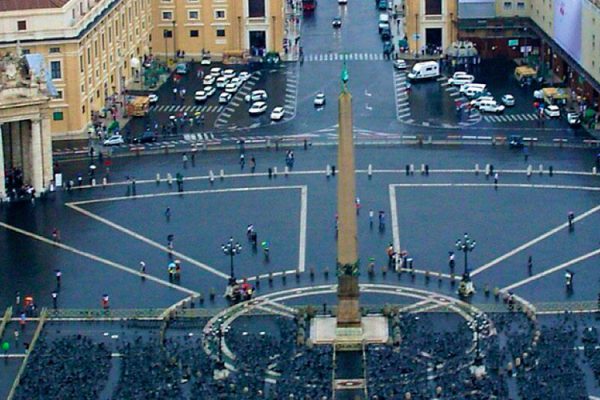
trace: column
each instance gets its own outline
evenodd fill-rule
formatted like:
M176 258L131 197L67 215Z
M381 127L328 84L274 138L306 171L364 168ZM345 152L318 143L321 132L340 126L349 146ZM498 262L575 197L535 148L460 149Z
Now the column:
M4 154L4 150L2 134L2 125L0 125L0 201L4 200L6 196L5 179L5 175Z
M41 119L36 119L31 121L31 142L30 148L31 168L31 184L35 190L37 195L38 195L44 191L43 180L42 150L41 141Z
M43 161L42 163L43 169L43 185L47 188L50 184L50 183L54 178L52 158L52 144L51 127L51 123L49 118L44 118L41 120L42 136L42 149L41 149Z

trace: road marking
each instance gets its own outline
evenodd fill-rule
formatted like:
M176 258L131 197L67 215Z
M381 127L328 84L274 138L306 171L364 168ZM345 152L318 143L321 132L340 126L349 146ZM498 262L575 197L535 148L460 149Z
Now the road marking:
M182 193L188 195L258 191L279 190L299 189L301 194L300 215L300 223L298 270L305 272L306 255L307 213L307 195L308 187L305 185L297 185L295 186L253 187L235 188L189 191ZM80 207L80 205L99 203L113 201L133 200L143 198L151 198L183 195L179 192L166 192L131 196L124 196L101 199L95 199L66 203L65 205L89 217L105 224L128 235L162 251L169 253L169 249L162 245L131 230ZM170 251L173 255L205 270L223 278L228 279L229 275L222 272L201 262L176 251ZM49 239L45 239L51 243L54 243Z
M520 252L551 236L560 231L568 227L568 221L535 238L524 244L493 260L486 264L472 271L471 276L474 276L490 268L495 265ZM593 208L578 216L574 220L574 222L580 221L595 213L600 209L600 205ZM596 189L600 190L600 187L596 188Z
M595 256L600 255L600 248L595 250L561 264L537 274L503 288L502 291L508 291L524 285L532 281L539 279L562 269L564 269L572 265L586 260Z
M149 274L141 274L138 270L127 267L123 265L85 251L80 250L60 242L55 242L50 239L45 237L2 222L0 222L0 226L8 230L21 234L30 238L67 251L120 270L154 282L191 295L198 296L197 292L161 279L155 277Z
M392 225L393 243L394 250L397 252L401 252L400 241L400 237L397 208L396 197L396 190L394 185L390 183L388 191L389 189L390 211L391 209L390 216Z

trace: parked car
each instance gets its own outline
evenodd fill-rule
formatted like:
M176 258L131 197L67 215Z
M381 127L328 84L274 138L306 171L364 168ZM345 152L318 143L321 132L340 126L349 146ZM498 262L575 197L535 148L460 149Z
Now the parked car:
M210 75L213 75L215 78L220 76L221 74L222 69L219 67L214 67L210 69Z
M236 73L234 69L226 69L222 72L222 76L226 77L226 78L230 79L234 77L235 77Z
M567 115L567 121L570 126L575 127L580 125L581 123L580 113L574 110L568 110Z
M349 0L338 0L338 4L341 5L346 5L348 1Z
M406 70L407 68L407 64L405 60L401 59L398 59L394 61L394 68L395 68L399 70Z
M267 100L268 96L265 90L259 89L255 90L254 90L249 94L245 96L245 101L249 103L251 102L262 101Z
M483 112L496 113L500 113L504 112L506 106L497 104L495 101L485 101L481 103L480 102L479 110Z
M195 101L198 102L202 102L206 101L208 97L206 93L205 92L201 90L202 91L196 91L194 97Z
M270 116L271 120L275 121L279 121L280 120L284 117L285 111L284 107L278 106L273 109Z
M219 96L218 102L221 104L226 104L231 100L232 96L232 94L228 92L222 92Z
M511 135L509 139L509 147L512 148L523 148L524 146L524 142L522 136L518 135Z
M326 98L324 93L323 92L319 92L315 95L314 102L314 106L318 107L323 106L324 106L326 102Z
M515 99L513 95L509 94L506 94L502 96L501 101L505 106L510 107L514 106L515 104Z
M467 84L472 83L474 82L475 78L473 75L465 74L461 74L461 75L448 79L448 83L452 85L463 85Z
M380 36L381 40L385 41L390 40L391 40L391 31L389 27L389 26L386 28L381 29Z
M239 88L242 84L243 82L238 79L240 78L232 78L229 83L226 84L225 89L224 87L225 92L231 93L235 93Z
M215 94L216 90L213 86L205 86L203 89L203 90L208 98L209 97Z
M560 116L560 110L558 106L554 105L549 105L545 107L544 108L544 115L550 118L559 118Z
M157 139L156 135L151 131L147 130L140 136L133 139L134 144L135 143L151 143L156 141Z
M342 21L340 17L334 17L332 20L332 24L333 28L340 28L342 25Z
M206 75L203 80L203 84L206 86L213 85L215 82L216 78L212 75Z
M125 143L123 137L119 134L115 134L104 140L103 145L106 146L120 145Z
M176 67L176 73L181 75L186 74L189 72L189 68L187 63L178 63Z
M384 11L382 10L387 10L388 5L388 1L386 0L379 0L378 5L378 9Z
M221 76L216 79L216 87L219 88L224 88L229 81L229 79L224 76Z
M243 71L238 74L238 78L243 82L247 81L250 77L251 75L250 73L246 71Z
M211 56L209 55L203 55L200 63L202 64L200 65L210 65L211 63Z
M495 101L493 97L491 96L481 96L471 101L470 102L471 106L476 107L474 108L479 108L482 102L491 101Z
M158 102L159 98L158 94L152 93L148 95L148 100L150 104L156 104Z
M252 115L259 115L263 113L267 110L267 103L263 101L260 101L253 103L249 110L249 114Z

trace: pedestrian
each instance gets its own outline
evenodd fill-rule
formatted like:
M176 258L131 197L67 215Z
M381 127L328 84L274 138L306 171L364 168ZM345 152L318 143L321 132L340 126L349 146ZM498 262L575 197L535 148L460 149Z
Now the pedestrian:
M245 157L244 153L242 153L240 154L239 163L242 170L243 170L245 165Z
M173 101L176 101L177 99L177 95L178 91L177 87L174 87L172 91L173 91Z
M388 258L388 268L392 269L395 253L394 248L392 243L390 243L386 250L386 251Z
M246 235L247 233L247 237L249 240L254 230L254 226L253 224L249 224L248 226L247 224L247 230Z
M494 186L497 188L499 177L498 173L496 172L494 175Z
M19 346L18 345L20 335L20 331L19 333L18 329L15 329L14 331L14 335L15 347Z
M109 308L109 298L108 294L103 294L102 296L101 305L102 303L102 307L106 312Z
M360 200L360 198L358 197L356 197L355 202L356 214L359 215L361 205Z
M21 331L24 331L26 326L26 314L25 312L21 312L19 319L19 323Z
M61 242L60 241L60 231L55 227L52 232L52 238L55 243Z
M570 231L572 231L574 227L574 213L573 211L569 211L568 216L568 226Z
M261 248L262 246L265 261L267 262L269 261L270 253L269 243L267 241L263 241L262 243L261 241Z
M165 210L164 214L168 222L170 219L171 215L171 211L170 207L167 207Z
M184 169L187 168L187 164L188 158L186 153L184 152L182 156L183 167Z
M254 156L252 156L251 159L251 173L254 173L256 168L256 160Z
M573 282L574 272L570 270L567 269L565 273L565 277L567 290L571 291L573 288Z
M379 221L379 229L382 230L385 228L385 212L382 210L380 210L378 215Z
M53 305L53 309L57 310L57 300L58 294L56 290L53 290L51 294Z
M531 274L533 265L532 258L531 254L528 258L527 265L528 272Z
M452 273L453 270L454 272L455 264L455 253L452 251L450 251L449 254L449 267Z
M59 289L61 285L62 273L60 269L56 269L55 271L55 275L57 287L59 287Z
M144 261L140 261L139 266L140 264L140 272L141 274L145 274L146 272L146 263Z
M372 230L373 226L373 223L374 213L373 209L370 209L369 212L369 226Z
M16 291L15 294L15 304L17 307L19 306L21 302L21 298L20 291Z
M191 159L192 167L196 166L195 165L195 152L193 151L191 155Z

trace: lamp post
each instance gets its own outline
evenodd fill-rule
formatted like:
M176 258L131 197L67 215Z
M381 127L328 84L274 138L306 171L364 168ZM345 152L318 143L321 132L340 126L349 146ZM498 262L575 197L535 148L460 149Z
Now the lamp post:
M419 13L415 13L415 31L414 35L415 39L415 57L418 58L419 56L419 46L418 44L419 36L418 19Z
M175 33L176 26L176 22L174 19L172 22L173 28L172 33L173 31L173 59L175 63L177 62L176 55L176 47L177 49L176 42L176 31Z
M223 339L229 330L229 326L223 326L221 318L216 321L215 325L210 331L213 337L217 339L217 357L216 370L221 371L225 371L225 363L223 357Z
M230 275L229 284L232 285L236 282L234 271L234 264L233 260L235 255L239 254L242 250L242 246L238 242L234 242L233 236L232 238L231 236L227 243L220 245L225 255L230 257Z
M471 239L467 233L465 233L462 239L458 239L456 242L456 250L464 252L464 271L462 276L461 283L459 289L459 294L466 297L474 293L473 283L471 282L470 273L468 269L468 253L474 250L476 245L476 241Z

